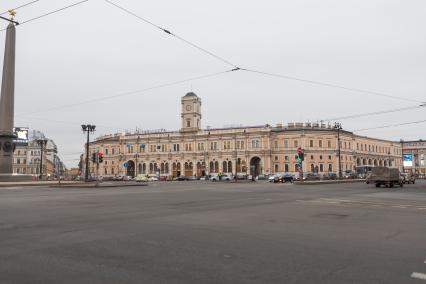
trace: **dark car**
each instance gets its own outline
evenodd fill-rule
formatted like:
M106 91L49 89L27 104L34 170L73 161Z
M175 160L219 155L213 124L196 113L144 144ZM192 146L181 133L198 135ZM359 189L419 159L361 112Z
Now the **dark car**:
M356 173L349 170L347 170L346 172L345 170L343 177L346 179L356 179L358 177Z
M327 173L323 175L323 180L337 180L338 178L337 174L335 173Z
M275 175L274 178L273 182L275 183L282 182L282 183L291 182L291 184L294 180L294 177L290 174L289 173L285 173L283 174Z
M320 180L320 175L316 173L306 173L305 175L304 173L303 180L309 181L310 180Z

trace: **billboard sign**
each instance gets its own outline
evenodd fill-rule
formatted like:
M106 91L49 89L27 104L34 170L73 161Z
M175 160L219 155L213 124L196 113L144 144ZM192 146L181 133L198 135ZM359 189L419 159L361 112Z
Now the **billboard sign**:
M28 145L28 135L29 129L25 127L14 127L13 130L16 136L16 138L14 141L15 144L19 146L24 146Z
M413 154L404 154L403 157L403 163L404 167L412 167L413 165Z

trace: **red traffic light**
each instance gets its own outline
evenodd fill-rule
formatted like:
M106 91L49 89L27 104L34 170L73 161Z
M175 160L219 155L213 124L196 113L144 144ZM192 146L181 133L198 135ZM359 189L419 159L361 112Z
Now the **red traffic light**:
M300 146L297 150L298 155L299 154L303 153L302 147L301 149Z

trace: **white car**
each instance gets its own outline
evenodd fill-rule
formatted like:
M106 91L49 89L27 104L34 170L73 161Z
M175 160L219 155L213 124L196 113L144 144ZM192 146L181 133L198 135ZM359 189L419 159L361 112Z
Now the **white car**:
M136 176L135 181L138 182L147 182L148 180L147 176L142 174L140 174Z
M225 181L230 181L234 179L235 178L231 175L223 175L221 179Z
M148 178L148 181L157 181L160 179L156 178L158 177L152 176Z
M277 178L277 175L275 174L274 175L270 175L268 179L269 182L274 182L276 176Z
M216 182L214 181L219 181L219 176L217 175L211 175L209 179L211 181Z

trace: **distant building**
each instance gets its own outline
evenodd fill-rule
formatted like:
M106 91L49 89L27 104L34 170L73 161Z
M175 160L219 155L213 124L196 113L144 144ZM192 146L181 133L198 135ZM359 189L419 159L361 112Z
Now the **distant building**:
M416 141L401 141L403 148L403 152L404 156L408 156L406 159L406 166L404 166L404 170L407 172L419 173L426 174L426 141L421 139Z
M74 180L77 177L81 175L81 172L79 168L71 168L66 170L64 175L66 179Z
M39 131L34 130L29 132L29 139L27 144L22 144L17 146L14 152L13 167L14 173L21 174L28 174L36 176L40 176L40 169L41 147L37 142L38 139L46 139L45 135ZM48 141L43 152L43 175L46 177L57 177L63 175L65 167L58 155L57 147L53 140L47 139Z
M99 175L107 176L124 175L134 176L138 174L155 174L159 173L163 176L200 176L215 173L231 173L259 175L280 172L298 172L296 157L297 149L302 148L305 154L305 160L303 164L304 172L316 172L321 173L338 172L337 137L337 130L328 125L316 123L290 123L285 126L279 124L275 126L265 125L247 127L209 128L201 129L201 99L192 92L181 98L181 129L177 131L139 131L132 133L107 135L99 137L90 144L90 155L97 151L104 152L104 162L99 167ZM346 170L355 171L357 166L369 165L401 167L402 150L399 142L360 136L348 131L340 130L342 173ZM90 174L96 174L96 166L90 162ZM84 161L81 166L84 170Z

